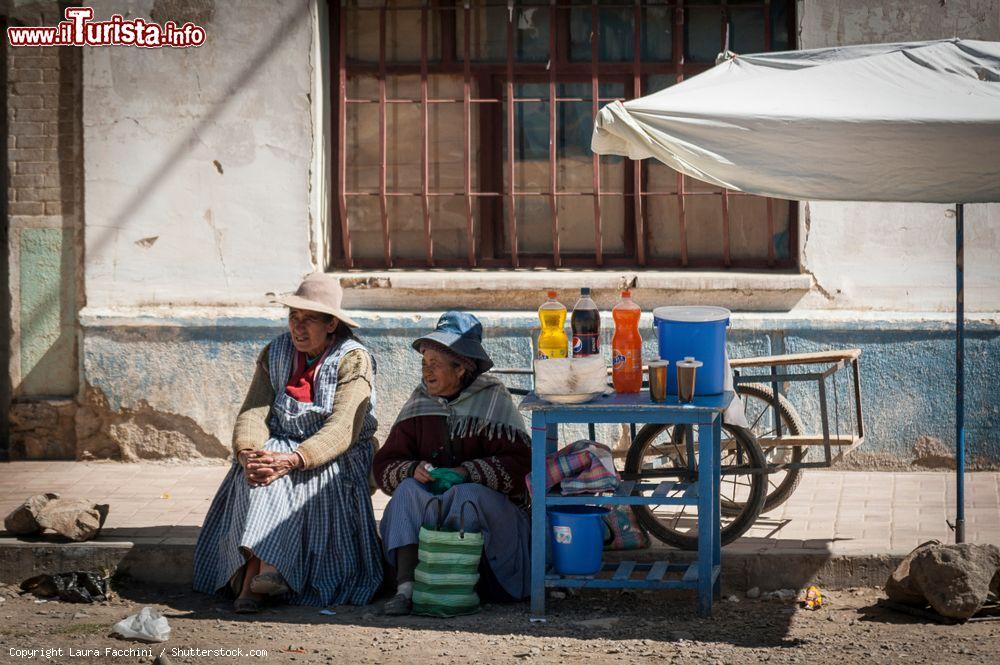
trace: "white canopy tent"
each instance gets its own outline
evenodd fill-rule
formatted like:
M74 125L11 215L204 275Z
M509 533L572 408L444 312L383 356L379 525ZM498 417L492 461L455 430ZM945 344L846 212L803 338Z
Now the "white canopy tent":
M1000 201L1000 42L955 40L855 46L741 56L725 53L713 69L649 96L605 106L597 116L591 145L595 153L621 155L636 159L654 157L678 171L718 186L760 195L792 199L956 203L957 312L956 375L957 541L964 542L964 415L963 204Z

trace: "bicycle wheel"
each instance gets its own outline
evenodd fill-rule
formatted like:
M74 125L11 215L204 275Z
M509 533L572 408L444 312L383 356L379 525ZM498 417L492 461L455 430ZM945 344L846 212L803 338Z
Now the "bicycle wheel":
M762 509L766 495L766 475L759 472L764 466L764 456L749 430L723 424L722 449L722 475L720 491L723 506L730 506L733 510L723 511L721 522L721 545L728 544L746 532L752 525ZM646 425L638 433L628 452L624 477L654 481L658 479L693 483L697 481L698 431L694 433L692 464L688 465L688 449L682 438L676 441L674 431L683 429L662 425ZM697 549L698 532L697 506L650 505L632 507L637 519L650 534L665 543L683 549ZM670 492L667 496L681 496L683 487Z
M798 464L804 461L808 452L803 446L783 446L767 442L777 436L772 406L773 394L771 388L760 384L741 384L736 386L737 395L742 399L750 429L762 451L768 465ZM787 500L795 490L802 478L802 469L778 469L767 476L768 486L763 512L769 512ZM779 409L782 435L803 435L805 428L797 412L784 396L779 394Z

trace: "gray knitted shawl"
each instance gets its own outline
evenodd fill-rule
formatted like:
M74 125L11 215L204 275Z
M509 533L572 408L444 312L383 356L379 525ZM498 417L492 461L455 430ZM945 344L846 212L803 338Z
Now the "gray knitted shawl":
M505 437L514 440L520 439L526 442L530 440L523 418L514 405L511 395L501 381L493 376L481 374L451 402L442 397L436 397L429 394L423 381L413 392L396 419L396 423L420 416L447 416L449 435L453 438L484 434L489 438Z

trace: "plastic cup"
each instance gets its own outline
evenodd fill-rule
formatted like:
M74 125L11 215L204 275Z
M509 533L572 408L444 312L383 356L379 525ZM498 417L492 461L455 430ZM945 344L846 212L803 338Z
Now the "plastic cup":
M703 363L692 357L687 357L676 363L678 394L678 400L683 403L687 403L692 401L695 393L697 368L703 366Z
M668 369L669 361L661 360L653 361L648 364L649 390L650 398L652 402L665 402L667 398L667 391Z

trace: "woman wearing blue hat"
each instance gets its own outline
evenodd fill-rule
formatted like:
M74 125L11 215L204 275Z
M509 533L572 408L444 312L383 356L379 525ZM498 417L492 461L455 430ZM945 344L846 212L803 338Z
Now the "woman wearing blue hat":
M441 316L434 331L416 340L412 345L422 356L422 380L402 409L385 442L374 457L373 468L377 485L391 497L379 526L386 558L396 568L397 594L385 604L385 614L402 615L410 612L419 533L426 505L437 492L441 498L443 523L458 525L462 504L472 501L479 511L466 511L465 529L483 532L485 541L479 594L497 600L525 598L529 591L529 520L526 512L527 494L524 479L530 468L530 437L508 391L497 378L483 373L494 365L482 345L482 325L476 317L466 312L450 311Z

